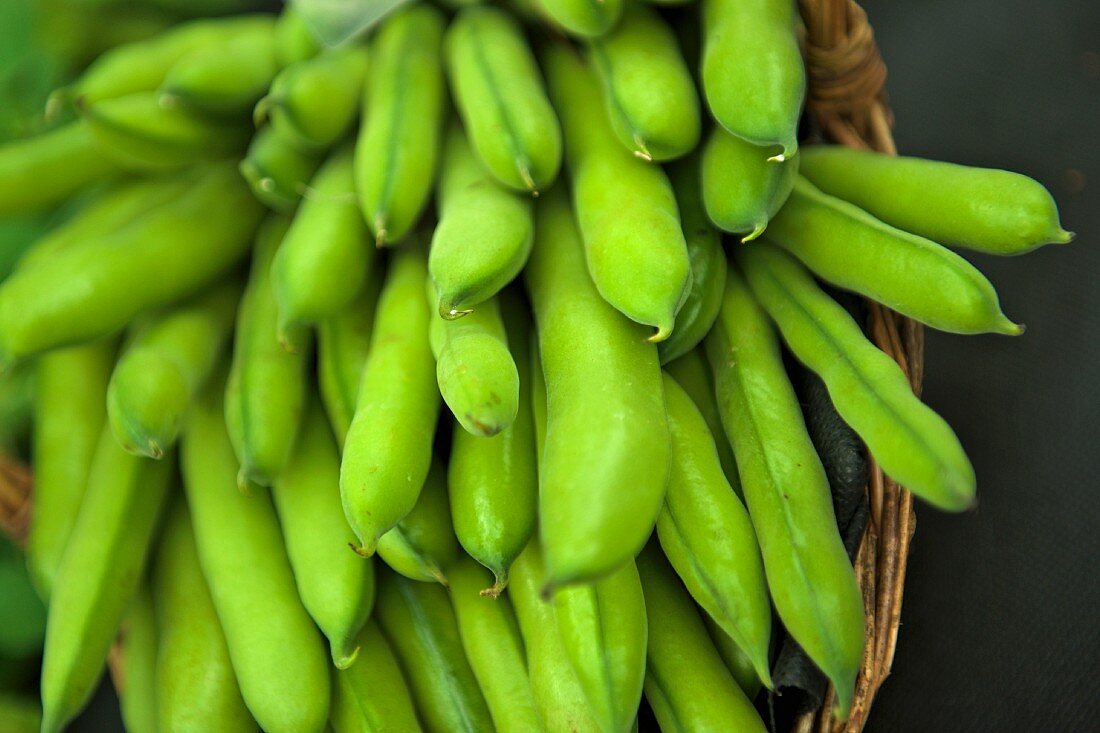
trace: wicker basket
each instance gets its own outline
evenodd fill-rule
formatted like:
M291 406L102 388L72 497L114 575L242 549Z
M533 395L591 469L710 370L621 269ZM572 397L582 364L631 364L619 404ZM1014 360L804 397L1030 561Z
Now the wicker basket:
M798 0L806 30L804 46L809 80L807 110L826 139L852 147L870 148L893 155L896 151L891 133L893 121L884 92L886 72L864 10L853 0ZM866 642L851 714L846 723L832 720L833 692L830 688L820 709L798 718L791 733L859 733L864 727L875 695L890 671L896 646L909 545L916 524L911 493L886 477L872 460L869 486L870 518L854 562L865 606ZM923 333L920 325L870 301L867 329L873 341L900 364L915 392L919 394L923 373ZM0 530L21 545L25 542L32 497L32 479L27 467L0 455ZM114 681L122 685L124 677L117 643L109 660Z

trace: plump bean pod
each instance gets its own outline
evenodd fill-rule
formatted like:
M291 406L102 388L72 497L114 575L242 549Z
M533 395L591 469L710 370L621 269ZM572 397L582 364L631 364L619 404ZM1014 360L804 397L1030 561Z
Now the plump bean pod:
M558 626L554 605L540 596L545 574L538 540L532 540L514 563L508 588L508 597L513 605L526 652L527 666L537 709L548 733L598 733L601 729L565 649Z
M994 287L975 267L958 255L928 239L889 226L851 204L822 192L801 176L796 182L788 203L773 221L768 231L768 239L789 251L821 279L879 302L898 312L939 330L963 334L994 333L1017 336L1025 330L1002 313Z
M472 7L461 11L447 30L444 47L448 73L457 108L479 159L496 180L513 189L536 193L552 184L560 168L562 147L560 124L546 94L536 61L517 22L505 10L489 7Z
M519 395L519 376L517 367L510 351L498 300L494 297L481 303L477 309L460 319L449 320L434 316L431 321L430 338L437 365L436 371L439 390L448 407L465 430L479 437L492 437L513 424L518 411ZM429 282L428 291L429 308L435 304L435 289Z
M544 460L544 452L546 441L547 413L547 391L545 378L542 367L541 355L539 344L538 332L532 328L530 341L531 363L530 371L532 418L534 425L534 431L536 451L536 466L540 471Z
M651 545L638 557L638 571L641 577L649 623L647 668L645 678L645 692L662 730L697 731L727 730L748 733L763 733L768 730L750 701L727 670L715 649L696 608L671 568L657 548Z
M34 137L0 144L0 215L6 216L31 210L47 209L92 183L116 173L119 168L98 146L86 121L79 120Z
M254 25L223 41L210 44L191 51L172 66L159 88L162 104L180 104L214 114L237 115L250 110L268 89L278 70L276 51L275 20L269 16L268 23Z
M118 331L144 310L165 305L202 289L240 261L249 248L250 237L263 212L234 170L225 164L207 167L202 176L185 194L116 232L61 253L39 266L15 273L0 286L0 365L55 347L91 340Z
M592 38L599 37L609 32L616 25L623 13L623 0L532 0L541 14L570 34L582 38Z
M375 588L374 568L371 561L359 557L347 548L354 536L344 517L339 495L339 455L319 401L314 400L307 412L301 434L289 463L273 484L272 495L279 518L287 554L294 572L299 594L303 604L329 642L333 664L338 668L346 668L355 661L360 649L356 640L373 607Z
M703 0L704 36L701 69L703 92L713 116L724 129L756 145L780 148L775 157L790 158L798 150L797 129L806 88L806 77L796 32L796 6L791 0Z
M287 4L283 8L276 21L275 28L276 58L280 68L284 68L296 63L310 59L319 53L321 48L317 38L293 4Z
M322 401L341 450L354 415L361 378L370 345L376 308L382 283L383 268L375 267L369 274L356 300L337 314L322 321L317 326L317 381Z
M321 733L327 721L330 694L329 663L323 640L300 599L277 516L267 489L253 485L248 493L237 490L237 461L226 429L222 402L223 380L215 379L194 407L181 443L181 465L200 564L223 630L233 669L246 705L262 729L271 733Z
M389 730L416 733L422 730L416 714L408 687L389 644L374 620L369 620L357 639L361 650L359 662L346 669L333 672L330 724L335 733L383 733Z
M388 572L381 578L377 608L377 618L396 655L408 681L421 719L426 729L435 733L483 733L494 729L490 713L463 649L455 613L446 590L439 585L415 582Z
M722 424L715 395L714 381L704 348L700 346L666 365L665 370L684 390L689 396L706 421L717 450L723 473L735 493L743 499L735 460Z
M354 43L341 47L327 50L311 58L287 67L274 80L266 97L257 104L255 116L269 118L272 126L286 138L305 148L327 148L344 138L358 117L368 65L368 52L366 46Z
M759 547L750 517L725 477L715 447L715 441L703 417L688 395L673 378L666 374L664 379L665 399L672 442L672 466L663 510L657 521L657 531L661 547L694 599L748 653L758 677L771 687L769 657L771 634L771 607Z
M237 314L234 347L225 398L225 418L234 449L240 464L239 483L243 487L250 481L269 487L289 461L303 416L308 388L308 368L311 361L311 338L309 332L299 332L294 339L294 351L289 351L277 338L277 307L271 276L271 263L289 225L286 218L272 215L261 227L256 237L251 272Z
M629 731L634 721L641 696L646 667L647 617L641 582L634 561L630 560L613 573L593 583L561 589L554 594L553 602L563 646L602 730L612 733Z
M537 708L526 662L523 642L514 612L508 599L489 597L480 592L489 581L488 572L467 556L450 568L451 595L463 648L488 706L496 729L502 731L530 731L534 733L544 730Z
M554 44L544 53L544 66L550 82L551 95L562 118L576 215L585 248L588 270L601 296L632 320L657 329L650 339L656 343L670 337L677 312L690 285L690 264L673 190L664 172L627 152L615 137L603 110L597 81L575 53L561 44Z
M109 429L103 429L97 445L80 510L64 551L50 598L42 665L41 694L43 709L42 732L59 732L88 702L103 671L109 650L140 581L158 519L172 483L175 460L154 461L127 454L117 443Z
M53 351L40 357L37 361L32 445L35 476L34 510L31 515L26 554L31 576L40 595L47 600L55 583L55 577L80 507L98 441L106 423L105 398L117 344L111 339L85 345Z
M613 131L621 143L635 155L647 161L665 161L680 157L692 150L698 142L701 128L699 101L694 80L672 29L657 13L638 0L629 0L620 23L608 33L588 43L587 54L603 85L603 96Z
M603 301L585 270L582 245L563 191L559 189L544 196L537 209L537 242L526 275L538 326L539 348L548 395L546 441L540 468L540 534L546 556L547 580L552 586L594 580L621 567L643 547L661 509L669 468L669 439L656 346L645 342L643 327L633 324Z
M257 727L242 698L231 663L226 641L201 569L189 512L183 499L175 503L166 519L151 579L159 645L154 680L158 704L158 729L163 733L230 733L255 731Z
M517 276L527 262L534 238L533 206L531 201L493 184L485 170L474 156L460 128L456 125L449 130L446 140L438 195L439 221L433 234L429 256L429 271L437 291L439 313L444 318L460 317L497 293Z
M717 318L725 285L727 262L720 235L711 224L704 209L700 187L698 157L676 163L670 173L675 191L691 268L690 287L677 316L677 326L670 337L657 346L662 364L667 364L694 349L704 338Z
M428 335L431 310L425 302L424 290L427 274L423 256L417 248L408 248L392 257L384 287L379 298L368 356L359 385L356 410L344 442L340 486L345 514L360 543L359 552L373 554L379 538L412 511L430 468L433 436L439 411L440 397L435 378L435 366Z
M437 461L433 461L416 503L410 512L380 538L377 544L377 554L392 569L412 580L448 584L444 570L450 566L459 555L459 549L452 527L450 507L448 498L446 469Z
M764 232L769 222L790 196L799 168L800 156L796 154L783 161L768 160L765 149L727 132L718 126L711 131L703 149L701 160L702 196L708 218L723 231L741 235L742 241L751 241Z
M371 46L372 60L367 75L363 120L355 150L356 182L362 211L379 246L399 243L413 228L429 198L438 160L445 99L441 49L444 20L440 12L427 4L417 3L396 11L383 21Z
M308 194L296 213L273 262L272 277L275 297L278 304L278 330L281 335L295 327L311 325L336 314L351 304L377 259L375 248L370 245L369 234L358 208L354 186L351 148L343 148L331 156L321 168L311 182Z
M448 480L454 529L459 541L468 554L494 573L494 583L483 591L488 595L496 597L507 585L509 567L529 541L535 530L537 515L538 485L530 376L531 363L529 326L526 322L525 305L514 293L506 293L502 303L509 344L519 374L519 403L515 421L498 435L486 438L476 436L464 430L453 430Z
M860 590L836 525L827 477L808 435L798 400L784 368L778 339L762 308L754 301L740 273L730 269L721 315L705 344L715 378L720 414L736 457L745 499L759 542L769 589L777 612L789 633L836 686L839 718L847 718L863 648L864 618Z
M793 354L822 378L840 416L860 435L883 470L918 496L940 508L955 512L973 506L976 488L973 468L949 425L916 397L899 365L869 341L849 314L818 287L809 273L790 256L775 248L761 246L746 250L738 256L751 289L779 329Z
M107 411L113 433L123 448L132 453L158 459L175 444L190 405L218 364L230 338L240 293L240 284L235 279L218 286L189 303L153 318L129 340L113 372L107 394Z
M1075 236L1061 227L1056 203L1050 193L1038 182L1024 175L1002 170L972 167L911 157L896 157L838 146L810 147L804 159L803 175L821 190L855 205L891 226L946 245L957 246L997 255L1019 255L1049 243L1066 244Z
M243 159L239 162L239 170L248 183L257 199L269 208L280 213L291 214L299 204L322 160L321 156L312 151L303 149L268 125L259 129L254 136Z
M119 691L121 714L126 731L134 733L154 733L158 730L156 690L154 680L158 641L151 595L147 587L142 586L133 599L122 625L121 663L125 671L124 683Z
M144 92L98 102L94 105L82 107L81 113L98 150L122 167L140 171L178 169L198 162L226 158L244 149L250 136L250 129L236 121L213 118L183 106L162 103L156 93Z
M755 671L752 661L736 642L723 630L713 618L706 614L702 614L703 620L714 648L722 660L730 674L749 700L754 700L763 686Z

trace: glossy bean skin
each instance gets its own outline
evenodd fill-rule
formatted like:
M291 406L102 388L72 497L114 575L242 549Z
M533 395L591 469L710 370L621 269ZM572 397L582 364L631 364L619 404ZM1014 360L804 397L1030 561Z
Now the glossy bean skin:
M355 149L356 182L362 210L376 242L381 246L399 243L412 230L429 198L438 160L444 112L445 96L441 49L444 20L439 11L426 4L415 4L394 12L380 26L371 46L372 61L367 77L363 119Z
M27 546L28 567L37 590L44 600L48 600L70 534L76 520L97 445L106 423L106 393L117 345L112 339L54 351L39 358L37 365L32 445L35 474L35 495Z
M338 668L346 668L354 662L360 650L356 640L373 607L375 591L374 569L371 561L357 556L347 547L355 538L344 517L339 495L339 455L320 403L314 399L307 410L302 431L289 463L273 483L272 496L301 601L329 642L333 664Z
M126 730L135 733L153 733L157 731L157 705L154 678L158 642L151 596L147 587L142 586L133 599L123 622L121 656L125 671L125 684L120 693L120 709Z
M508 598L490 597L482 592L489 581L488 572L467 556L450 568L451 595L463 648L489 708L495 727L502 731L543 731L527 669L523 642L515 615Z
M900 313L939 330L963 334L996 333L1006 335L1020 335L1024 328L1008 319L1001 310L996 292L990 282L972 265L963 258L931 240L893 228L853 205L821 192L804 178L798 178L787 206L777 215L768 231L768 240L784 248L823 280L877 301Z
M694 156L677 164L669 171L675 192L691 268L690 287L677 314L677 326L669 338L659 343L658 350L662 364L667 364L694 349L704 338L717 318L725 285L727 262L720 235L710 222L704 209L700 183L698 158Z
M563 191L559 189L544 196L537 209L537 242L526 276L538 327L539 349L548 397L545 444L540 466L539 528L550 585L592 581L618 569L644 545L661 510L669 468L670 446L656 345L646 343L644 327L632 323L602 300L585 269L582 245Z
M755 303L740 273L731 268L719 322L706 340L706 350L713 370L722 421L734 451L746 504L758 538L771 597L784 626L814 662L836 685L839 717L847 718L863 648L864 620L862 599L855 575L837 529L827 477L809 438L796 394L783 367L778 338L761 307Z
M813 146L804 157L803 175L821 190L857 206L883 222L899 229L946 245L962 247L995 255L1019 255L1049 243L1065 244L1073 240L1073 234L1061 228L1057 207L1050 193L1038 182L1024 175L1002 170L972 167L911 157L899 157L835 146Z
M764 733L767 729L754 707L729 673L715 650L700 616L672 569L656 547L651 545L639 556L638 563L649 621L645 691L663 730L704 731L729 730L748 733Z
M806 89L806 76L796 34L796 7L790 0L703 0L704 37L701 66L702 87L712 115L723 128L755 145L772 147L774 154L789 158L798 150L797 128Z
M388 572L381 578L377 608L378 622L392 646L408 682L425 728L434 733L482 733L495 730L490 713L463 649L455 613L446 589L438 585L416 582Z
M571 35L582 38L590 38L599 37L609 32L617 23L623 12L623 0L532 0L542 14Z
M706 614L702 614L704 624L709 634L715 650L721 658L730 674L749 700L753 700L764 686L756 675L753 663L741 648L717 623L713 618Z
M42 731L53 733L62 729L88 702L104 669L107 655L140 580L152 543L156 523L173 482L174 460L156 461L132 456L119 447L109 429L103 429L97 444L83 500L60 563L50 597L41 682L43 713Z
M690 265L672 186L662 170L632 155L617 141L601 108L599 87L593 75L570 49L558 43L547 48L543 58L553 100L561 115L577 220L584 242L588 270L601 296L632 320L657 329L650 340L660 342L672 334L676 314L689 287Z
M433 461L416 503L411 511L378 540L377 554L391 568L411 580L449 584L444 572L460 554L451 524L451 515L446 483L446 469L437 461Z
M230 338L240 293L240 284L232 279L188 303L154 318L136 333L125 347L113 372L107 393L107 413L113 433L124 449L135 454L158 459L175 444L190 404L217 366Z
M264 731L301 733L307 731L318 733L325 728L330 695L329 664L324 641L300 600L277 517L268 489L254 485L245 493L237 487L238 464L226 428L221 398L224 380L216 379L194 407L181 443L181 465L201 569L224 633L230 659L246 706Z
M444 48L448 74L456 104L479 160L498 182L514 190L536 193L552 184L560 168L562 150L561 129L556 115L547 97L536 61L517 22L505 10L489 7L472 7L460 11L447 31Z
M296 63L312 58L320 52L320 45L302 16L293 5L289 4L284 6L277 19L275 25L276 58L280 68L284 68Z
M377 259L375 248L371 246L368 231L357 206L354 185L352 149L342 148L330 156L311 181L309 195L300 205L275 256L272 266L272 281L278 308L279 333L285 333L292 328L314 324L338 313L353 301Z
M243 488L249 481L270 487L290 459L304 411L308 386L307 372L310 361L311 340L309 332L301 332L295 338L292 352L277 340L277 308L271 276L271 263L288 227L287 218L271 215L257 233L250 274L237 314L234 346L225 397L225 418L231 440L240 465L239 480Z
M701 129L699 101L694 82L673 30L657 13L638 0L628 0L622 19L610 32L589 42L586 54L602 82L605 105L614 132L621 144L635 155L647 161L666 161L683 156L697 145Z
M702 153L701 161L702 195L707 214L712 222L724 231L741 235L742 241L751 241L764 232L768 224L790 195L798 172L800 156L796 154L783 161L768 160L765 149L729 133L718 126L711 131Z
M429 271L437 291L439 314L444 318L460 317L497 293L516 277L528 260L534 237L533 204L530 199L507 191L493 183L471 149L460 128L456 124L447 133L438 194L439 206L439 221L433 233L429 258Z
M973 468L950 426L915 396L899 365L870 342L850 315L817 286L810 274L789 255L775 248L759 247L739 255L749 286L777 326L793 354L822 378L839 414L860 436L884 471L918 496L942 509L959 512L973 505L976 491Z
M421 730L408 687L389 644L374 619L367 622L357 640L361 650L359 662L344 670L334 670L333 676L330 724L335 733L383 733L389 730L416 733Z
M428 335L431 310L425 301L424 290L427 274L423 255L414 248L405 248L391 258L388 274L378 303L368 356L359 385L356 410L344 442L340 484L345 514L358 539L361 553L372 554L379 538L413 509L431 464L432 439L439 411L440 397L435 378L435 366Z
M157 726L161 733L227 733L256 731L257 727L242 698L231 663L226 641L201 569L189 512L183 499L175 502L166 519L152 574L152 589L159 645L154 677L158 704Z
M721 420L715 395L714 381L703 345L701 345L683 356L667 364L665 370L683 389L689 396L706 421L717 450L723 473L735 493L743 499L735 460Z
M759 546L749 515L726 479L714 447L715 441L703 417L688 395L667 373L664 378L665 398L672 438L672 466L664 508L657 522L657 532L662 550L696 602L746 651L759 678L771 687L769 660L771 634L771 608Z
M239 162L239 170L248 183L257 199L269 208L277 212L287 214L292 213L299 204L322 160L321 156L312 151L302 149L295 143L288 140L271 126L267 125L259 129L254 136L243 159Z

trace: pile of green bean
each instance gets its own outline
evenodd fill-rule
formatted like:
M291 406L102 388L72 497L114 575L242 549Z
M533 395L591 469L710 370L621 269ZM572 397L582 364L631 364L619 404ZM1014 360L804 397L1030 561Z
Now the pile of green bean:
M904 373L820 283L861 295L931 327L955 333L1020 334L982 273L944 245L1009 256L1070 239L1045 188L1018 174L798 142L805 83L792 0L714 0L657 8L636 0L520 0L446 10L421 1L405 4L358 40L322 48L295 12L195 19L107 52L50 100L51 132L0 146L0 214L62 208L56 226L30 247L0 286L0 365L32 362L37 376L33 453L36 488L28 561L49 608L42 677L43 733L59 731L85 706L121 627L125 718L130 731L516 731L630 731L644 696L664 731L765 731L752 700L770 687L777 621L836 687L837 717L847 716L864 645L864 603L835 521L829 484L783 361L785 350L822 379L837 410L886 473L936 508L963 511L975 502L975 474L952 429L913 394Z

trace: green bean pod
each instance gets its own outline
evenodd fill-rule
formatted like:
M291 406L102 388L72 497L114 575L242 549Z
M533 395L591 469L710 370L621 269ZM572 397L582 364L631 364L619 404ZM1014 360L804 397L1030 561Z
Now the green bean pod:
M478 157L497 182L516 190L536 193L552 184L560 168L562 147L560 124L546 94L536 61L517 22L504 10L491 7L472 7L460 11L448 29L444 44L445 58L456 105Z
M191 402L215 369L230 338L240 291L239 283L234 280L218 286L189 303L162 314L141 328L125 347L113 372L107 393L107 413L114 435L126 451L159 460L175 443Z
M181 499L175 503L166 520L152 575L152 588L159 644L154 680L158 704L157 729L163 733L230 733L255 731L257 727L242 698L231 663L226 641L201 569L189 512L185 502Z
M446 590L435 584L418 583L388 572L381 580L377 607L378 621L394 650L408 681L425 728L433 733L481 733L494 730L490 713L463 649L455 613Z
M489 580L487 571L470 558L464 558L450 569L452 600L465 653L484 696L497 731L543 731L527 669L523 642L515 615L507 598L489 597L481 592Z
M333 673L330 725L335 733L383 733L388 730L416 733L422 730L416 714L408 687L388 642L373 619L368 621L357 641L361 649L359 663Z
M839 414L866 443L872 455L887 474L920 497L942 509L960 511L973 506L976 490L973 468L949 425L914 395L907 378L895 361L872 344L849 314L816 285L809 273L787 254L775 248L761 246L738 256L754 294L778 327L793 354L823 379Z
M437 291L440 317L451 319L462 316L497 293L516 277L527 262L534 238L533 206L531 201L495 185L475 157L460 128L456 125L449 130L446 138L439 190L439 221L433 233L429 257L429 270Z
M773 146L781 149L775 157L780 160L792 157L798 149L797 128L806 89L806 75L796 32L796 6L791 0L703 0L704 36L701 69L703 91L712 114L718 123L729 132L759 146Z
M760 546L768 585L776 610L786 629L836 687L839 717L847 718L863 650L864 619L862 599L855 575L837 529L827 477L807 433L799 402L784 368L777 335L739 273L731 269L720 317L705 344L715 378L717 398L724 428L734 449L745 499Z
M290 351L277 340L277 306L271 276L271 263L288 227L287 218L271 215L257 234L250 276L237 313L235 341L225 399L225 418L233 446L240 464L239 483L243 487L250 481L266 486L271 485L290 459L305 409L310 358L310 335L307 331L294 338L294 350Z
M657 13L638 0L629 0L621 20L614 29L588 43L587 54L602 83L605 105L614 132L621 144L645 161L667 161L685 155L698 144L701 126L699 101L694 80L672 29Z
M104 668L108 652L138 586L151 547L158 518L172 483L174 460L156 461L132 456L119 447L109 429L102 429L90 470L86 492L59 566L50 598L41 679L44 733L57 733L88 703Z
M0 286L0 365L56 347L91 340L118 331L144 310L162 306L199 291L239 262L249 249L250 237L263 211L231 167L220 165L206 167L201 178L178 198L113 233L58 253L39 266L16 272Z
M346 668L354 662L360 650L356 640L373 607L375 590L374 568L371 561L357 556L347 548L354 536L344 517L339 495L339 456L320 404L314 399L305 417L302 432L286 469L273 481L272 496L282 530L285 545L302 603L329 642L333 664L338 668Z
M559 189L546 195L538 206L536 231L538 238L526 276L538 326L539 348L548 395L546 438L540 469L540 531L550 585L591 581L622 567L645 544L662 506L669 469L669 438L656 346L645 342L643 327L633 324L603 301L585 270L582 245L563 191Z
M757 676L752 661L736 642L720 627L714 619L707 614L703 614L703 620L714 648L717 652L734 680L749 700L753 700L764 686Z
M671 336L677 312L690 286L690 263L673 190L664 172L627 152L615 137L601 106L599 85L577 55L560 43L548 47L543 59L553 99L562 119L577 221L584 243L588 270L601 296L632 320L657 329L649 339L656 343Z
M293 64L313 58L320 52L321 46L303 17L293 4L286 4L276 20L275 29L276 58L280 68L285 68Z
M646 666L646 650L648 627L642 587L635 562L631 560L611 574L591 584L565 588L554 593L553 602L563 646L601 728L609 733L629 731L634 722L642 692Z
M430 468L433 436L439 410L440 397L435 378L435 367L428 336L431 309L425 304L424 291L427 274L423 256L415 247L399 251L391 260L387 277L377 307L370 348L359 386L356 409L345 440L341 467L340 486L345 514L360 543L359 552L372 555L379 539L413 509Z
M725 285L727 262L720 235L711 224L704 209L699 178L699 159L694 156L690 159L677 163L670 172L675 191L691 268L690 286L677 316L677 327L669 338L659 344L658 349L662 364L667 364L694 349L704 338L717 318Z
M71 532L78 515L97 444L106 424L105 396L117 345L112 339L51 352L40 357L37 363L33 428L34 502L26 550L29 571L37 589L44 600L48 600Z
M305 148L324 149L333 145L346 136L358 117L368 65L368 50L363 44L350 44L342 47L327 50L311 58L287 67L272 82L269 93L256 107L256 116L270 118L271 124L281 135Z
M623 13L623 0L532 0L542 15L571 35L582 38L592 38L599 37L609 32L616 25Z
M311 182L308 195L299 208L275 256L272 267L273 288L278 307L278 330L281 335L295 327L311 325L338 313L353 301L377 258L374 248L369 245L369 234L359 211L354 190L352 150L345 147L332 155L321 168Z
M372 63L367 75L363 119L355 149L356 183L364 216L379 246L399 243L412 230L429 198L437 164L444 113L445 95L441 51L444 20L439 11L427 4L417 3L394 12L383 21L371 45Z
M328 660L320 634L301 602L278 519L267 489L253 485L247 494L237 489L237 461L225 425L221 380L216 380L193 408L181 445L182 473L202 572L207 581L244 702L262 729L269 732L320 733L326 724L330 694Z
M437 461L433 461L416 503L412 510L377 541L377 554L392 569L412 580L448 585L448 580L444 572L459 555L459 548L453 532L446 483L446 469Z
M269 124L259 129L254 136L243 159L239 162L239 170L248 183L257 199L269 208L280 213L291 214L299 204L321 162L321 157L312 151L302 149L296 144L286 139Z
M122 625L121 640L121 663L124 670L124 683L119 691L120 710L126 731L134 733L154 733L158 730L156 690L154 684L154 673L158 648L158 641L151 596L147 587L142 586L134 597Z
M994 287L975 267L958 255L928 239L889 226L851 204L822 192L801 176L796 182L789 202L771 223L768 239L786 249L823 280L877 301L900 313L939 330L963 334L992 333L1019 335L1025 330L1002 313Z
M727 132L719 127L714 127L706 143L701 156L702 197L707 214L712 222L724 231L740 235L743 242L751 241L764 232L770 221L790 196L799 168L800 156L796 154L783 161L768 160L765 149Z
M745 651L752 661L757 676L770 688L771 605L758 543L749 515L726 479L714 447L715 441L704 419L688 395L673 378L666 374L664 379L665 399L672 442L672 467L663 511L657 521L657 532L662 549L693 598Z
M647 665L645 680L645 693L663 730L702 731L732 730L741 733L764 733L768 730L750 701L724 666L694 605L660 552L651 545L637 559L649 622Z

